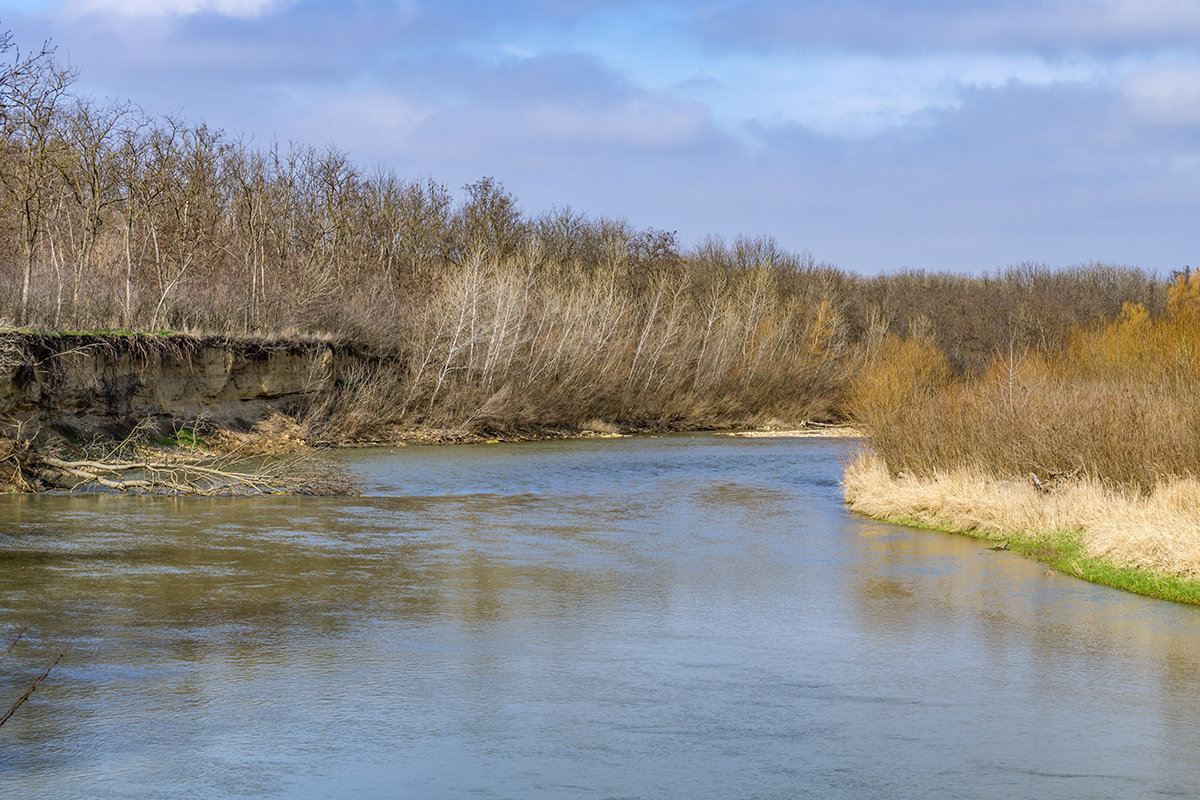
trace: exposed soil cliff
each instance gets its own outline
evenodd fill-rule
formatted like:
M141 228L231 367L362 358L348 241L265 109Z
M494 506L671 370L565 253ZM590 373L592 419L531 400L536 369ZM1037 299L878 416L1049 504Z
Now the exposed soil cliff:
M319 341L242 340L217 337L84 334L48 334L0 332L0 422L25 426L27 435L34 429L57 433L73 440L88 440L96 436L123 437L136 425L149 423L165 435L183 428L244 430L280 411L296 416L340 382L349 370L375 358L361 349Z

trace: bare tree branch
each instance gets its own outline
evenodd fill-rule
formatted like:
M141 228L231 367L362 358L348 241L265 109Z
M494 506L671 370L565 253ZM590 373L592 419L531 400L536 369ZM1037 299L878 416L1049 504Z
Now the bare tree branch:
M118 491L151 494L221 496L261 494L335 495L352 493L353 489L352 477L342 468L319 460L307 453L287 458L268 461L255 470L236 469L237 462L230 460L217 461L215 467L199 463L143 460L136 461L82 460L69 461L45 454L36 455L42 477L52 484L72 491L94 485Z
M22 704L28 700L33 693L45 679L53 668L59 663L69 648L70 644L67 644L58 655L40 674L18 700L14 702L10 708L0 718L0 726L3 726ZM14 641L9 650L17 643ZM5 656L9 652L6 649Z

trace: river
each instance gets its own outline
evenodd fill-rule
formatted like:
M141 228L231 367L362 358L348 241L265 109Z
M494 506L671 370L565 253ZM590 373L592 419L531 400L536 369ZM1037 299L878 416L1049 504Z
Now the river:
M1200 796L1200 609L1144 599L1047 572L1045 567L971 539L871 522L844 511L837 478L853 441L689 436L344 451L338 455L363 476L367 497L174 499L107 495L3 497L0 502L0 648L26 633L0 665L0 713L68 642L68 654L0 732L0 798L1112 798Z

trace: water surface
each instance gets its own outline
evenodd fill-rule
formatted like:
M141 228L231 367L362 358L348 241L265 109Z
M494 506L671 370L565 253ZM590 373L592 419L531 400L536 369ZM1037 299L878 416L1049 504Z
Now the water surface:
M792 797L1101 798L1200 796L1200 611L1092 586L969 539L869 522L843 510L837 476L850 444L841 441L675 437L350 451L340 455L364 476L369 496L358 498L163 499L110 495L0 498L0 634L27 633L0 666L0 706L6 707L68 640L72 648L50 678L0 731L0 797L394 798L787 798Z

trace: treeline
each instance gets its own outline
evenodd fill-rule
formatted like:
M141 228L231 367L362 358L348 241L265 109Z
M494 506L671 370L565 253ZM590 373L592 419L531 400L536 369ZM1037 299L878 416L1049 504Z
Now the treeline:
M1068 480L1089 480L1146 493L1179 478L1200 476L1200 270L1180 271L1161 293L1165 311L1155 315L1142 303L1126 303L1120 315L1108 324L1075 328L1061 345L1052 349L1014 348L995 357L986 370L974 376L956 376L944 353L931 341L885 337L871 360L872 367L856 380L848 402L853 414L870 428L873 446L892 472L926 477L954 470L979 470L996 477L1047 483Z
M914 272L863 278L784 250L770 239L710 240L684 248L670 231L637 229L623 220L590 218L565 206L531 216L497 180L483 177L456 194L432 179L410 180L387 168L364 170L338 149L257 144L175 117L150 115L131 105L99 101L72 92L74 74L44 50L11 60L0 74L0 325L38 329L180 331L227 335L326 336L363 342L393 356L387 373L356 376L327 410L343 435L373 424L508 426L582 423L590 420L661 421L701 424L838 417L859 377L891 334L931 343L954 374L982 371L997 352L1059 349L1078 328L1111 322L1130 301L1157 315L1163 310L1161 282L1139 270L1093 265L1059 272L1029 264L984 278Z
M876 517L915 520L926 525L990 537L1073 575L1149 595L1200 604L1200 386L1200 269L1180 270L1160 294L1166 306L1158 315L1140 303L1127 303L1118 318L1106 324L1078 327L1057 348L1010 348L977 375L956 375L944 353L929 339L884 336L852 384L846 407L869 432L871 447L848 466L842 481L850 508Z

